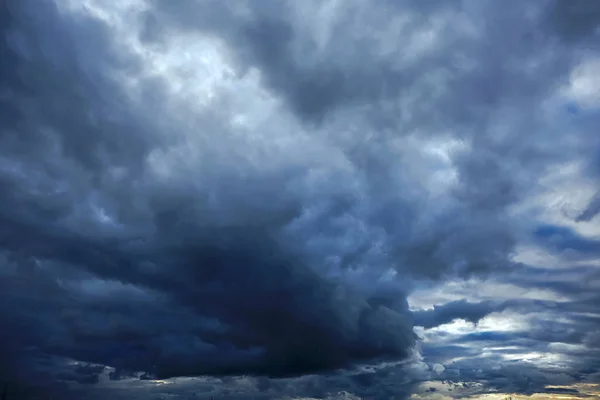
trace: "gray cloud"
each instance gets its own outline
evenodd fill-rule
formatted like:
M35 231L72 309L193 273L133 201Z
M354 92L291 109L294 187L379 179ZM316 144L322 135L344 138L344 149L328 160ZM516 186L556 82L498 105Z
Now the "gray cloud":
M559 33L563 38L569 41L582 42L586 42L586 45L593 45L594 40L600 33L600 8L597 3L591 3L584 0L567 1L563 0L555 0L552 4L549 10L549 21L552 29Z
M147 1L142 9L128 8L127 37L119 29L122 10L105 3L70 9L70 2L8 1L1 11L0 122L0 300L5 307L0 312L0 373L21 390L58 392L74 396L190 395L204 387L203 395L280 397L284 395L326 397L345 392L382 399L409 395L416 382L432 378L426 363L410 359L417 340L412 325L432 328L459 318L475 323L492 312L554 310L569 321L535 320L538 328L508 336L455 338L425 347L426 362L446 362L441 378L485 382L487 388L533 394L554 378L570 383L579 371L596 372L598 353L589 352L564 375L523 363L510 366L493 357L477 359L477 343L501 341L541 346L559 342L596 349L597 324L576 314L594 311L596 297L575 296L579 287L589 295L595 288L548 275L547 281L510 259L517 245L535 224L515 213L550 167L578 158L592 167L598 150L585 141L591 125L582 124L569 138L540 105L569 79L571 68L594 48L573 43L592 43L594 20L560 2L523 2L507 8L495 2L351 2L331 10L319 2L187 2ZM476 276L515 282L525 287L547 287L574 297L568 304L519 301L450 302L428 311L409 312L407 296L421 284ZM224 87L217 88L209 105L202 104L193 74L200 64L178 70L177 64L197 50L184 48L211 39L232 70L223 74ZM213 376L220 384L197 380L189 386L157 386L153 378ZM451 138L456 148L441 156L430 155ZM168 51L180 40L185 43L174 62ZM579 219L593 218L593 201ZM449 360L466 354L472 365ZM172 69L173 76L160 76L161 68Z
M600 213L600 193L593 198L585 209L578 217L578 221L589 221L593 219L597 215Z
M427 340L422 349L422 353L429 362L440 362L446 369L439 378L457 381L478 382L484 385L477 389L479 393L499 392L528 394L537 393L554 393L545 386L552 385L568 385L582 381L597 371L600 354L596 337L600 319L597 313L597 298L585 290L585 286L574 284L570 293L570 301L529 301L517 300L504 302L499 310L491 310L505 313L508 321L518 315L527 325L506 330L489 322L475 333L448 333L444 335L426 335ZM423 313L422 319L427 322L450 319L453 315L469 312L469 307L460 307L462 302L454 302ZM482 314L488 311L480 304L474 309ZM448 314L441 312L458 308L458 311ZM553 273L547 275L551 283ZM565 272L556 271L556 276ZM476 314L470 313L465 319Z
M474 323L476 323L483 318L493 312L497 312L502 311L509 306L509 302L504 302L500 303L496 302L488 301L477 303L470 303L464 300L459 300L439 306L435 306L432 310L413 312L415 326L421 326L425 328L430 328L451 322L456 319L462 319Z

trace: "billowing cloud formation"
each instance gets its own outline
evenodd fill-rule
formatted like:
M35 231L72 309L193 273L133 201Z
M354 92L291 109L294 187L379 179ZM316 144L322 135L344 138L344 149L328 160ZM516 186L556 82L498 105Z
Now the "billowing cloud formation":
M573 286L522 260L525 248L536 248L579 265L599 253L593 227L596 216L599 139L589 134L598 121L598 104L589 88L597 52L597 10L580 2L524 1L509 7L494 1L366 2L158 1L7 1L1 10L0 122L0 338L1 374L33 391L35 385L70 383L108 387L115 380L203 376L255 376L225 383L231 388L251 386L263 396L326 396L343 391L383 398L408 395L416 380L441 379L484 382L486 388L534 393L548 383L546 372L521 363L514 369L493 356L465 367L458 360L476 356L479 343L577 343L595 350L599 324L581 313L594 313L594 281L589 281L589 297L575 297ZM458 280L483 279L512 287L548 287L556 298L487 298L433 302L433 311L409 310L407 296ZM550 312L551 308L569 315L547 329L541 313L537 328L431 335L456 318L478 323L502 313ZM548 217L550 177L574 170L585 192L562 222ZM579 373L593 375L599 364L594 352L571 364L566 385ZM428 329L419 358L414 325ZM574 356L578 349L560 348Z

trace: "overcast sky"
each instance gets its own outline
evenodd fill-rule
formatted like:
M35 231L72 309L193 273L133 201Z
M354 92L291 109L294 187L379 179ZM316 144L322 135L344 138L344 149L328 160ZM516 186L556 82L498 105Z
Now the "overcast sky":
M0 382L7 383L8 399L72 399L383 399L449 400L467 398L497 400L509 394L541 400L600 397L600 0L0 0Z

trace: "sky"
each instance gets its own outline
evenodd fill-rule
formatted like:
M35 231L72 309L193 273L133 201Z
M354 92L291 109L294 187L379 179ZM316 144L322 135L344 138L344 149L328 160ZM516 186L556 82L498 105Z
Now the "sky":
M600 398L600 17L599 0L0 0L0 383L4 382L8 399L324 399L501 400L508 396L544 400Z

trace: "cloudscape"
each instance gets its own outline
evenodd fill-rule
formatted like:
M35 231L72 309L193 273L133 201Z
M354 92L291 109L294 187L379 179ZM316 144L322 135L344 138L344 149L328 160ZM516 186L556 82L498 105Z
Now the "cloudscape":
M600 398L600 0L0 0L0 387L6 399L401 399L428 400L528 398L542 400Z

